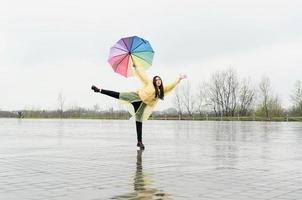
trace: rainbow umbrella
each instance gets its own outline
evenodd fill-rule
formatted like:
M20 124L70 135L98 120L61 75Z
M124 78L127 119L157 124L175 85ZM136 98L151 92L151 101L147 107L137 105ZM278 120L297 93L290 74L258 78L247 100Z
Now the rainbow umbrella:
M111 47L109 56L108 61L111 65L114 71L126 77L132 76L133 74L132 69L133 63L137 66L142 67L146 70L152 63L154 52L149 42L148 41L136 36L131 36L133 37L128 37L122 38L113 46Z

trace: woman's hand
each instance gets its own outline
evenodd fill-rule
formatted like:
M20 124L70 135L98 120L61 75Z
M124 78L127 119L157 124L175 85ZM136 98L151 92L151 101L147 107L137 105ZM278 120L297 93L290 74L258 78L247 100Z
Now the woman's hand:
M179 74L179 81L181 81L183 79L187 78L187 75L185 74Z

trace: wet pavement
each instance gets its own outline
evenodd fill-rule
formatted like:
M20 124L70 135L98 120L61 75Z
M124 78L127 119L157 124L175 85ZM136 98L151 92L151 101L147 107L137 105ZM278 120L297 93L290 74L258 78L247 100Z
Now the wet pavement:
M79 120L56 120L0 119L0 199L7 200L91 200L114 199L163 199L240 200L257 199L288 200L302 200L302 123L288 122L236 122L148 121L143 126L143 139L146 147L145 151L139 151L136 146L135 126L133 121Z

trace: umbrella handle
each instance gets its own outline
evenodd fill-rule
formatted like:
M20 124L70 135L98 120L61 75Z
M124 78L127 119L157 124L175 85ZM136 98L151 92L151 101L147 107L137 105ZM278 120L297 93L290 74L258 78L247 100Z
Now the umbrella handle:
M136 68L136 66L133 58L131 57L133 56L130 56L133 64L132 67L135 68Z

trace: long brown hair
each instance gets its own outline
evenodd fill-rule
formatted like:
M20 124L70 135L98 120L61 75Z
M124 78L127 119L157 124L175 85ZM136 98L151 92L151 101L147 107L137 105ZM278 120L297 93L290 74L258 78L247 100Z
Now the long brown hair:
M155 98L157 98L157 97L161 99L162 100L164 100L164 92L162 79L158 76L154 76L153 79L153 84L155 91ZM157 88L158 88L156 85L156 78L160 78L161 80L161 85L159 87L159 92Z

